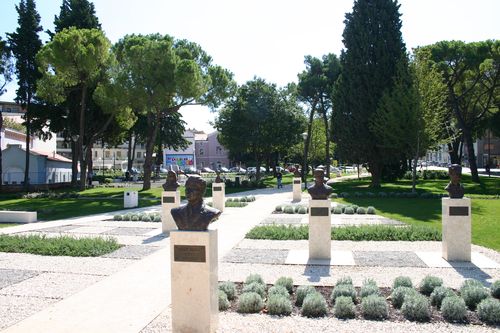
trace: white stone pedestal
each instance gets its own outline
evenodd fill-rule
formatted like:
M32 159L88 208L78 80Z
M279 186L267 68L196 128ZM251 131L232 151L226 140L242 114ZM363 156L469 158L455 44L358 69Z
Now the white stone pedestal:
M309 200L309 259L331 259L331 213L330 211L331 203L329 199L323 200Z
M225 203L225 184L223 183L214 183L216 182L212 183L212 196L213 208L215 208L221 211L222 212L224 211Z
M162 232L164 233L173 230L177 229L175 222L171 214L171 209L175 208L180 206L180 190L174 191L163 191L161 199L162 211Z
M170 232L171 270L172 327L173 333L202 333L215 332L218 325L218 265L217 230L199 231L177 231Z
M298 178L294 177L293 180L293 200L294 202L303 200L302 199L302 183L301 178Z
M131 208L138 207L138 192L136 191L125 191L124 194L124 208Z
M450 261L462 261L471 262L471 202L470 198L454 199L446 198L442 198L442 255L445 260Z

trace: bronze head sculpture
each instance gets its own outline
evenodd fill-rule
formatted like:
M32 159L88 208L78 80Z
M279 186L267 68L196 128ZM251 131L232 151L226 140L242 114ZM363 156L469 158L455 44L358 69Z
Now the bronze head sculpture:
M177 177L175 172L171 170L169 172L168 170L166 181L162 186L165 192L166 191L176 191L179 186L179 184L177 181Z
M449 184L445 187L445 190L447 190L449 194L449 197L453 199L458 199L463 198L464 194L464 188L460 182L461 178L462 168L459 164L454 164L449 167L449 172L450 180Z
M318 168L314 170L314 175L315 181L313 185L309 187L308 188L308 192L313 200L324 199L328 199L328 198L332 191L332 188L324 183L325 179L324 174L324 170L319 168Z
M301 176L301 172L299 166L300 168L299 164L296 164L295 166L294 173L294 177L296 178L300 178Z
M223 181L220 176L220 171L216 171L216 176L217 174L215 181L215 183L222 183Z
M199 175L192 175L187 179L185 186L185 192L188 203L177 208L173 208L171 211L172 216L179 230L198 231L206 231L210 223L218 219L218 218L222 212L217 209L210 207L204 205L203 198L206 188L206 183Z

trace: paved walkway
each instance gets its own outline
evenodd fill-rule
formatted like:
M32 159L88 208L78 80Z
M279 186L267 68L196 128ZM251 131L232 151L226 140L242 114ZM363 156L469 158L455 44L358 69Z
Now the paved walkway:
M32 224L0 229L0 233L18 234L41 233L50 236L64 234L79 236L108 235L116 238L124 247L113 253L97 258L51 257L0 252L0 329L4 332L134 332L170 332L170 251L168 235L162 235L160 223L110 221L115 212L80 218ZM450 286L457 287L465 278L476 277L488 283L500 278L500 254L494 251L474 246L475 257L483 261L467 267L452 267L435 264L418 252L432 251L439 253L440 242L334 242L332 248L336 257L347 256L345 261L316 266L303 260L303 253L307 248L307 241L263 241L243 240L247 231L257 224L277 216L271 213L277 205L292 202L291 185L282 189L265 189L244 193L256 195L257 200L242 208L226 208L219 220L210 226L218 230L219 280L243 281L248 274L260 273L268 283L272 283L280 276L292 276L297 284L332 285L340 275L351 275L356 285L360 285L364 278L373 277L382 286L389 286L394 276L411 275L416 283L427 273L450 278ZM221 332L235 332L233 323L225 325L224 318L235 316L223 314L221 318ZM160 206L137 209L131 211L160 212ZM365 261L370 256L378 265ZM387 265L385 258L392 264Z

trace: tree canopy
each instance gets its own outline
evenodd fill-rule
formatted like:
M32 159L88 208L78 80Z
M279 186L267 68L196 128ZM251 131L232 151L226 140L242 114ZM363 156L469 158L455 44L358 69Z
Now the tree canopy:
M86 0L63 0L60 10L59 16L55 16L54 23L56 33L61 32L63 29L73 27L81 29L101 29L101 25L95 13L94 4Z

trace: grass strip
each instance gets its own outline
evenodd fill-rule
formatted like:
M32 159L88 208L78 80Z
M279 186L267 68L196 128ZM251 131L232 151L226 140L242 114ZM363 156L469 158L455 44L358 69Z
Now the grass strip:
M115 251L121 247L114 238L75 238L67 236L62 236L51 238L44 235L0 235L0 252L26 253L50 256L96 257Z
M441 232L434 228L422 226L414 226L412 225L403 227L385 226L376 226L369 225L365 226L352 226L332 228L331 235L332 240L374 241L441 241ZM297 227L284 225L267 225L265 226L257 226L252 229L246 234L246 238L253 239L282 240L304 240L308 239L308 226L301 226Z

